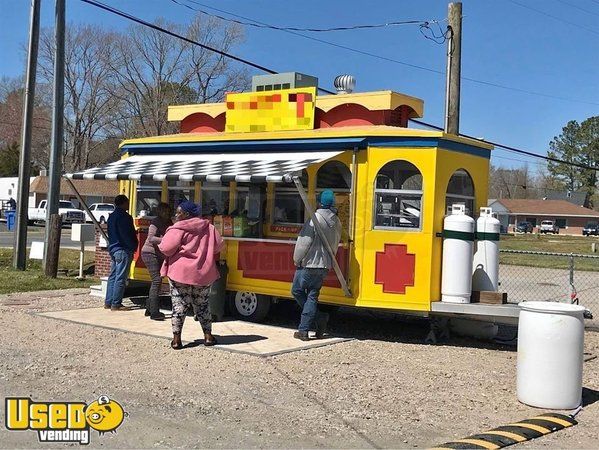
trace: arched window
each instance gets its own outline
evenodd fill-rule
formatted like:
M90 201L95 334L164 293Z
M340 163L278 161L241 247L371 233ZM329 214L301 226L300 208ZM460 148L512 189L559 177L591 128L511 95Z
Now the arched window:
M300 195L294 185L276 184L274 194L274 200L273 223L287 225L296 225L303 224L305 211L303 202ZM308 184L308 175L306 169L302 170L300 178L303 186L306 188Z
M320 167L317 173L317 190L330 189L336 192L350 191L351 183L351 173L348 167L340 161L330 161L325 163L322 167Z
M332 190L335 194L335 204L338 216L342 225L342 240L346 242L347 238L346 232L348 231L350 208L349 209L350 200L351 178L352 176L350 170L345 164L339 161L328 161L319 168L316 175L316 187L317 201L321 192L326 189Z
M399 160L390 162L381 168L376 177L375 186L374 224L376 229L420 229L421 225L422 187L422 176L417 167L406 161Z
M466 214L473 216L475 212L474 209L475 195L474 184L472 179L467 171L463 169L458 169L452 176L449 181L446 193L446 211L448 214L453 204L464 204L466 208Z

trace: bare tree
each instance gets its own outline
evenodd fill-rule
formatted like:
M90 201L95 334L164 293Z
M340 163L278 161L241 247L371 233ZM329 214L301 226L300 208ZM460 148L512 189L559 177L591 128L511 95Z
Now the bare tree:
M19 78L2 78L0 82L0 151L4 149L19 149L21 139L23 112L23 80ZM51 118L49 105L43 103L43 97L37 96L34 105L32 128L32 146L31 150L32 166L37 167L48 167L48 155L50 140L50 128ZM0 153L0 159L5 160L4 155ZM44 87L38 86L38 92Z
M499 167L491 166L490 173L489 196L492 198L505 198L509 199L516 198L531 198L530 191L532 180L527 166L515 169L508 169Z
M63 158L65 169L74 170L86 168L95 163L104 162L103 159L112 159L112 155L99 155L98 150L102 148L101 144L107 137L115 134L114 117L121 104L112 94L109 59L112 46L116 39L116 35L93 25L70 24L67 28L65 47L65 142ZM53 29L43 29L40 38L39 63L41 71L41 80L50 84L53 77L54 53Z
M167 109L169 105L222 100L225 92L247 88L249 82L247 72L239 69L221 56L189 43L141 26L132 26L127 33L120 36L115 45L111 61L116 90L112 94L123 102L120 124L127 135L159 135L177 132L178 126L167 121ZM199 16L187 27L159 20L157 24L202 43L227 51L242 41L243 35L241 28L211 19L204 19Z

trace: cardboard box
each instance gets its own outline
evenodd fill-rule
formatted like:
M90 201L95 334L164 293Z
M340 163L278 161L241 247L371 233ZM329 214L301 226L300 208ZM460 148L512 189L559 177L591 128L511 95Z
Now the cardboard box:
M214 226L221 236L223 235L223 216L221 215L218 215L214 216L210 216L213 217L213 224Z
M223 231L222 235L225 236L232 237L233 235L233 218L229 216L223 216Z
M503 292L487 291L472 291L471 298L471 303L492 304L507 304L507 293Z
M247 217L238 216L233 218L233 232L235 237L243 237L249 235L249 226L248 222Z

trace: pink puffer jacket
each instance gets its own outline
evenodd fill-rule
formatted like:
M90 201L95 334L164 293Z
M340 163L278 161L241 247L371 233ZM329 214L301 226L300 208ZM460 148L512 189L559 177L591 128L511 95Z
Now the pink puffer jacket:
M208 286L219 278L219 274L216 264L216 256L221 250L223 246L223 239L213 225L206 220L197 217L193 217L177 222L167 229L158 247L165 257L160 274L180 283L199 286Z

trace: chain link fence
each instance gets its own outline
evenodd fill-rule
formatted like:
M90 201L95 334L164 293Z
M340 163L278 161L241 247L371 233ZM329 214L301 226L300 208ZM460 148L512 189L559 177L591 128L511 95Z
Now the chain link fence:
M586 327L599 329L599 256L592 255L511 250L500 250L500 270L499 277L500 283L499 290L508 294L508 302L513 303L524 301L551 301L579 303L591 311L594 317L592 320L585 320Z

